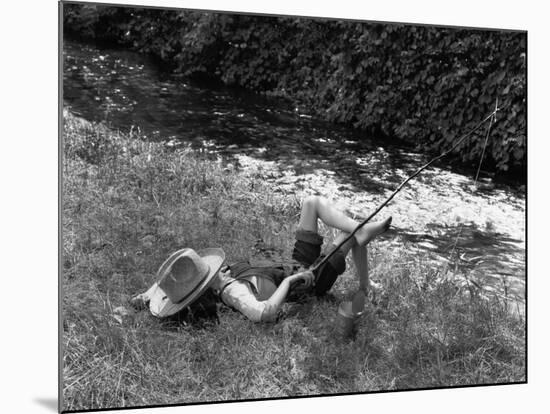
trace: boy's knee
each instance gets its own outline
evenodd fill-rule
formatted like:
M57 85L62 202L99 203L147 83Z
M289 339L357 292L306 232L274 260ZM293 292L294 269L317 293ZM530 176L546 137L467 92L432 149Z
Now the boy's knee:
M302 204L305 207L313 206L316 204L318 196L310 195L308 196L307 196L303 199Z
M303 200L302 205L304 209L317 209L318 205L324 200L321 196L313 195L309 195L311 196L306 196Z

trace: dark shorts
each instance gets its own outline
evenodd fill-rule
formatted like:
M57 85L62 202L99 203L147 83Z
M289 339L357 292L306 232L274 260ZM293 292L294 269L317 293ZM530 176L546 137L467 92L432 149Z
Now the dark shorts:
M292 258L305 267L309 267L321 259L326 255L321 253L321 247L324 238L317 233L299 228L296 232L296 240L292 254ZM315 290L316 295L323 295L332 287L338 276L344 272L346 266L345 255L339 248L335 254L331 256L327 262L314 272L316 279L314 291Z

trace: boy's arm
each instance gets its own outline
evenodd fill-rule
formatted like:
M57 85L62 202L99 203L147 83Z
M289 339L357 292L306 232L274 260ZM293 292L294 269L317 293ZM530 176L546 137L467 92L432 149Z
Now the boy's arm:
M313 273L309 271L305 271L290 276L284 279L268 300L264 301L265 307L261 317L261 321L274 321L276 318L279 310L285 301L291 286L291 284L303 279L307 287L312 284L314 279Z
M298 280L303 279L307 285L313 282L313 274L310 272L302 272L288 277L282 281L270 298L264 301L258 301L250 286L247 282L238 280L233 283L229 284L222 294L222 301L240 312L253 322L270 322L276 320L280 309L284 302L292 284Z

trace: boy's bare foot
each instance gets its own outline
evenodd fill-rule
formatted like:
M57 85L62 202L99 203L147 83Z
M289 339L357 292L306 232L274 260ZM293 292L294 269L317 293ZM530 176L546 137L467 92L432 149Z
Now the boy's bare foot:
M387 219L373 223L368 223L358 230L355 236L358 244L362 246L366 244L372 240L372 239L388 230L390 225L392 221L392 217L390 215Z

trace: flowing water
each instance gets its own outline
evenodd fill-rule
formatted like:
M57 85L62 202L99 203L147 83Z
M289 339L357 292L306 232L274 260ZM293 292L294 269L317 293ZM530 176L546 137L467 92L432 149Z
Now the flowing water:
M204 148L245 173L261 174L273 184L274 191L294 193L298 196L317 193L336 200L341 207L358 218L365 217L405 179L430 158L394 143L388 143L360 132L321 121L282 101L226 87L196 83L164 72L150 59L134 52L98 48L93 45L64 41L63 89L64 105L76 114L92 121L101 121L121 131L139 129L148 139L166 141L168 145L186 144L196 148ZM485 289L524 305L526 272L525 263L525 185L510 186L495 182L489 174L481 174L478 185L474 185L475 170L459 173L441 163L427 169L407 185L379 215L393 215L393 229L379 243L398 246L417 251L419 256L439 267L446 264L451 270L456 268Z

